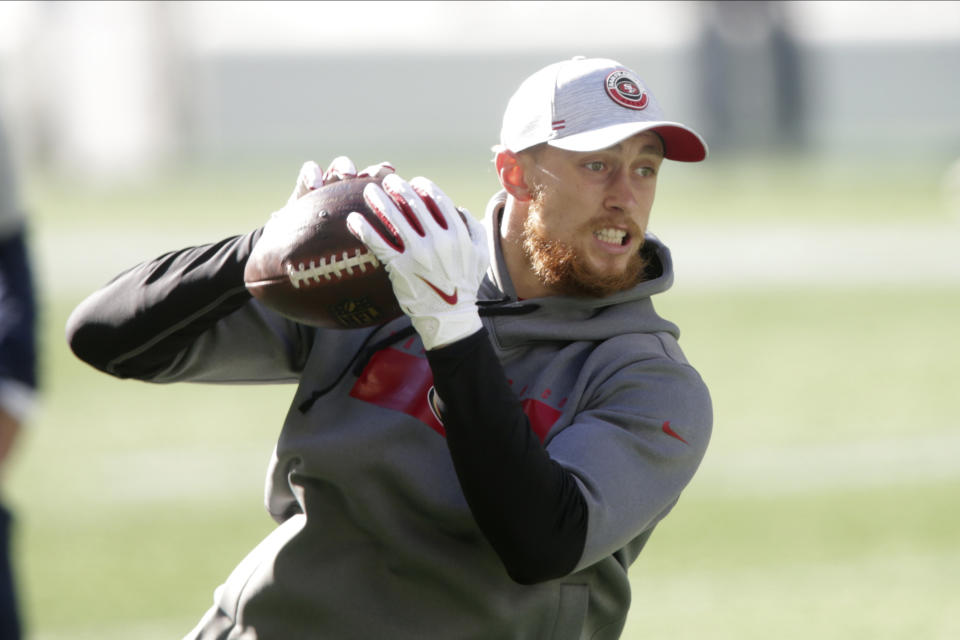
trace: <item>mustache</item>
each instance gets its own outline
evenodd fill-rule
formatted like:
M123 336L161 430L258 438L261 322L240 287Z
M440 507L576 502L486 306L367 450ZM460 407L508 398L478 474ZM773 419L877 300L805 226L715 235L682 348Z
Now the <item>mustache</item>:
M584 221L579 227L579 231L592 233L597 230L610 227L621 229L625 229L631 238L635 239L639 242L639 246L643 246L645 231L633 219L626 215L598 215ZM531 186L532 196L532 213L539 217L545 207L546 195L546 186L542 183L536 182Z
M610 228L625 229L631 238L637 239L641 247L644 241L645 231L631 217L624 215L598 215L586 220L579 225L579 231L592 233L603 228ZM539 217L544 207L544 201L542 187L535 186L532 201L532 212L535 217Z

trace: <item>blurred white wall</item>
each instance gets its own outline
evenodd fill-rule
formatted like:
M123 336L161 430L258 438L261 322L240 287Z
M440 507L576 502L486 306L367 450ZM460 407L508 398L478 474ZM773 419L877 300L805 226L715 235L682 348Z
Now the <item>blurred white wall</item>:
M232 157L309 152L321 145L398 146L445 144L448 150L484 148L495 141L501 107L517 83L540 65L575 54L612 56L634 67L649 83L671 117L689 121L722 151L725 144L762 146L784 129L782 117L798 125L795 138L825 152L870 151L870 145L895 142L901 149L960 154L960 88L955 80L960 63L960 2L837 2L723 3L723 11L757 16L774 6L778 17L767 20L718 21L714 2L4 2L0 4L0 107L19 156L30 163L87 178L108 180L136 175L184 157ZM797 54L796 81L780 87L783 74L770 67L771 25L777 25ZM721 47L704 53L705 33L716 33ZM723 77L714 70L720 55L736 73ZM793 95L779 117L774 98Z
M24 153L38 163L89 176L127 176L149 168L176 152L181 131L175 119L180 100L173 65L182 51L181 43L177 42L170 3L134 2L46 2L42 3L20 3L16 29L11 26L9 7L0 19L8 29L3 35L2 93L9 124Z

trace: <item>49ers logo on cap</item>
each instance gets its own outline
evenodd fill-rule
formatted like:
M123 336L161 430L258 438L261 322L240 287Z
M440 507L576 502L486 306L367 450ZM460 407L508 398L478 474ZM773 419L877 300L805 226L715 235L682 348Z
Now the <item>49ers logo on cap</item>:
M648 95L640 83L629 71L621 69L610 73L605 80L605 89L610 98L620 105L631 109L640 110L645 109L649 101Z

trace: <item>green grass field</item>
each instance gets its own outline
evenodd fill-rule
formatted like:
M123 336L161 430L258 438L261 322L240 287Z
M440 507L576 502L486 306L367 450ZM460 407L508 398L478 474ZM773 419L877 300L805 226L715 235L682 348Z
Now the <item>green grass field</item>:
M660 311L682 327L681 345L712 387L716 417L714 441L698 476L633 568L634 602L625 639L934 639L960 638L960 400L958 392L960 285L916 288L831 286L749 287L716 291L679 285L656 303ZM197 228L196 243L248 229L282 204L293 181L280 169L257 173L173 175L161 183L103 191L37 179L29 181L25 197L36 214L35 237L42 250L44 403L17 456L5 490L18 516L17 562L31 637L40 640L180 638L210 604L213 589L272 525L261 504L264 471L293 387L155 386L105 377L73 358L62 339L66 315L80 299L113 274L111 258L91 262L85 242L102 231L105 252L112 238L137 238L140 244L125 250L146 259ZM687 170L661 187L661 199L683 220L695 225L710 207L743 223L800 210L799 196L818 169L744 168L766 176L757 192L744 192L742 174L729 169L697 179ZM821 204L811 221L828 229L834 219L866 226L898 221L903 198L912 193L926 205L918 219L949 224L931 180L920 173L897 190L884 180L870 190L861 179L835 180L816 192ZM477 184L451 174L450 194L479 214L493 174Z

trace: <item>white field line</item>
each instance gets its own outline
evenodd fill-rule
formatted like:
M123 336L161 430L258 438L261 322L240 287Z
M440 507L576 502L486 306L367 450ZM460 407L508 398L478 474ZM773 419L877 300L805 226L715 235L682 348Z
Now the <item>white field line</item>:
M789 286L817 285L834 286L874 286L896 284L915 286L960 285L960 224L952 221L942 224L917 226L906 223L879 227L840 225L821 226L787 225L746 225L739 223L734 227L719 223L708 225L669 227L654 232L671 248L676 272L676 286L687 288L730 288L747 289L772 285Z
M956 429L940 433L924 433L900 437L832 444L810 445L771 446L728 453L709 450L702 466L694 480L698 492L729 495L776 495L820 492L832 489L848 490L880 488L949 481L960 483L960 430Z
M735 227L719 222L706 225L663 226L652 229L672 250L676 274L676 287L683 290L725 288L747 289L771 286L876 286L898 284L917 286L960 285L960 224L952 221L937 225L859 226L766 225L737 223ZM220 235L199 228L173 231L149 228L138 234L94 230L37 233L33 238L39 282L47 294L84 296L130 266L170 250L220 239Z
M757 496L807 494L835 490L877 489L949 482L960 484L960 431L960 427L946 431L869 440L809 445L785 444L725 451L721 442L709 451L691 486L700 495ZM111 505L133 502L139 503L176 501L189 503L219 496L258 495L267 466L267 455L252 448L213 460L208 453L173 448L131 452L98 463L98 501Z
M203 503L217 497L229 498L245 494L255 496L261 495L269 460L270 447L266 446L261 450L250 447L228 453L222 452L213 459L209 451L193 451L186 448L152 449L145 451L131 451L102 461L98 466L101 486L97 501L112 505L127 503L165 502L173 500L179 503Z
M195 620L188 619L172 618L138 622L119 622L107 620L103 621L102 625L74 626L68 629L37 631L31 636L34 640L128 640L132 639L141 640L168 640L180 637L185 634L198 622L204 611L198 608ZM213 589L211 586L211 603Z

